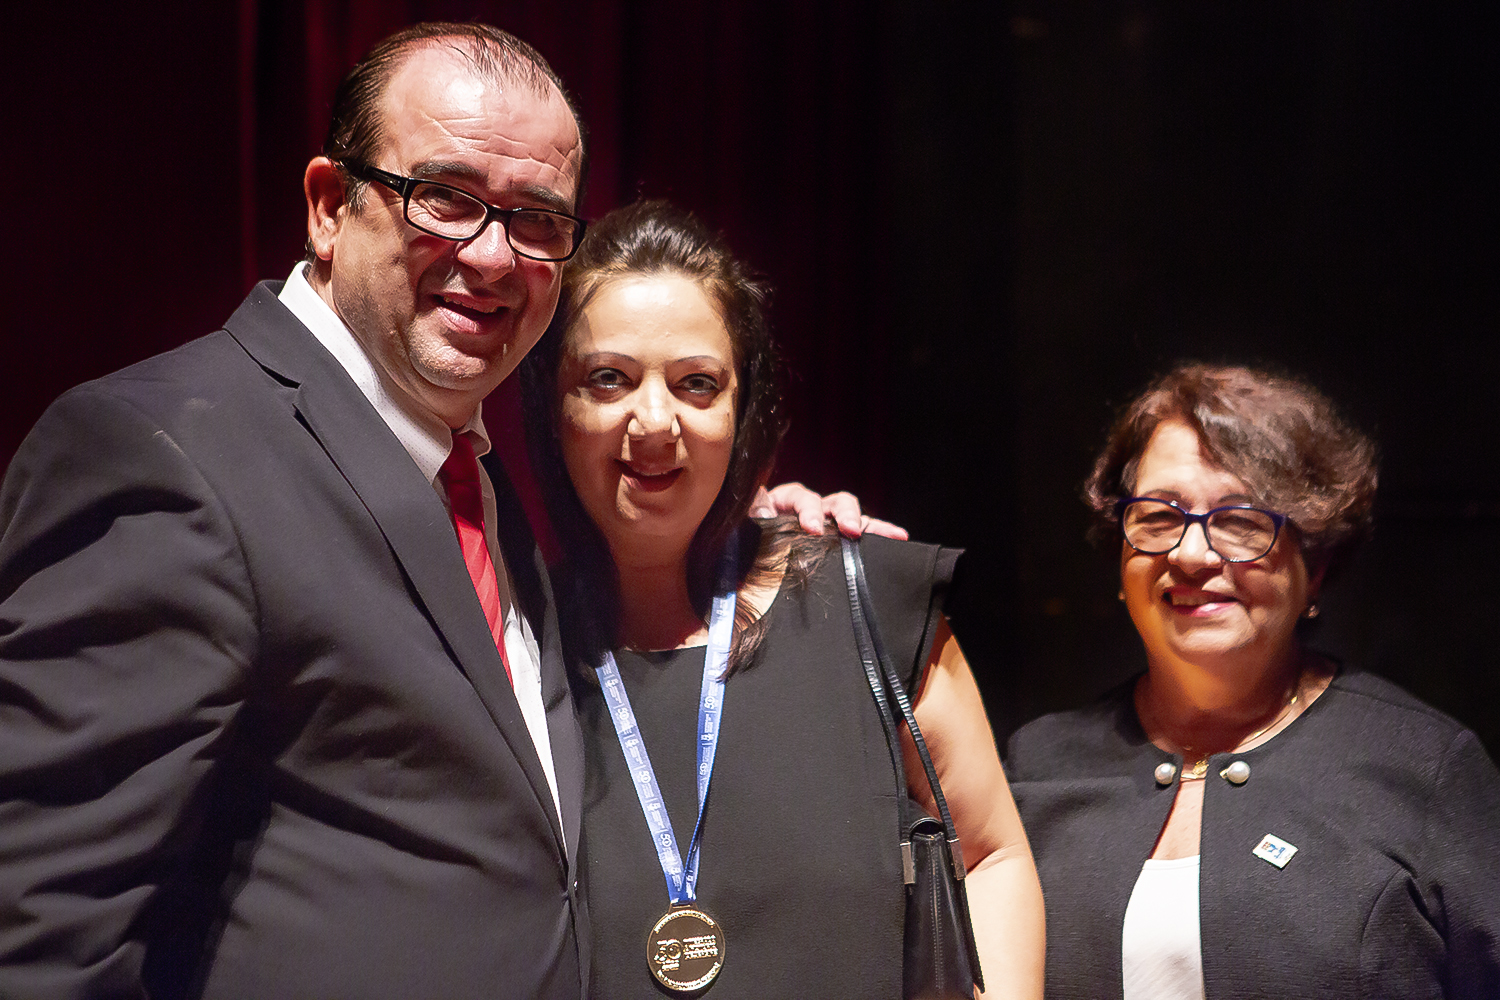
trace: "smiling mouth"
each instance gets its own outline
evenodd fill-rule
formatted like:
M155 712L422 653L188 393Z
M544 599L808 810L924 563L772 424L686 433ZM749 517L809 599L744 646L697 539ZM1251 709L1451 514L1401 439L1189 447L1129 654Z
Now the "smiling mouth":
M506 310L502 303L480 303L470 299L460 300L437 294L435 298L439 305L446 310L476 325L491 323Z
M1236 599L1230 596L1205 592L1177 592L1167 591L1162 595L1163 601L1173 608L1189 614L1200 610L1210 611L1236 603Z
M683 470L679 467L654 472L648 469L639 469L623 461L617 460L622 469L622 476L631 487L645 492L659 492L667 489L676 482Z

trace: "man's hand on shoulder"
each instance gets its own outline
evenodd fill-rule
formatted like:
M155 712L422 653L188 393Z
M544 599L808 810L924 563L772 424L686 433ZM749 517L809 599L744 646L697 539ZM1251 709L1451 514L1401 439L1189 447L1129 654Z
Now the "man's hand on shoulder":
M906 530L889 522L871 517L862 513L858 499L850 493L840 492L825 497L798 483L785 483L768 490L763 488L750 509L751 517L771 517L789 513L796 514L803 529L811 534L821 534L826 516L832 516L844 535L853 538L869 533L900 540L909 538Z

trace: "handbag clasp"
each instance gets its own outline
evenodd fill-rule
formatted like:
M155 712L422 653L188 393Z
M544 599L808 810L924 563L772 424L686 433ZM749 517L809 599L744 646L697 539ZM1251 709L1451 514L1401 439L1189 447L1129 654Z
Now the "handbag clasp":
M955 837L948 840L952 865L957 880L963 880L966 876L967 871L959 838Z

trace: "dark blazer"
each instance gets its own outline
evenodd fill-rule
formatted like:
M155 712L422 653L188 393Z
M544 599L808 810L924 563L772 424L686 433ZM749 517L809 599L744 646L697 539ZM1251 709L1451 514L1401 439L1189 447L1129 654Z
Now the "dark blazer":
M577 858L583 758L544 567L508 481L494 464L500 543L541 650L544 696L566 828L560 828L543 772L475 595L442 501L343 369L262 283L219 332L63 395L20 448L0 491L0 998L167 997L396 1000L581 996L588 938L572 863Z
M1390 683L1368 674L1346 671L1295 721L1271 741L1246 752L1211 756L1205 790L1200 861L1202 961L1207 1000L1386 998L1390 1000L1493 1000L1500 995L1500 775L1473 733ZM1133 710L1132 681L1089 708L1042 717L1019 730L1010 741L1007 761L1013 792L1036 859L1047 910L1047 996L1056 1000L1105 1000L1122 996L1121 933L1128 899L1171 807L1177 787L1153 778L1161 762L1182 763L1147 740ZM1280 869L1252 852L1268 833L1297 847ZM1219 774L1235 759L1250 765L1248 781L1234 785Z

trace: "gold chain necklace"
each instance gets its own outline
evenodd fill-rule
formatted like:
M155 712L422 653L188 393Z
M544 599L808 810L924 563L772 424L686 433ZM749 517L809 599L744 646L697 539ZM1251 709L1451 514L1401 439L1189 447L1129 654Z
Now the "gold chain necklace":
M1237 753L1281 724L1288 716L1300 700L1304 670L1299 667L1282 709L1272 721L1248 736L1226 752ZM1183 757L1185 762L1192 760L1191 766L1185 766L1180 777L1183 781L1203 779L1207 774L1209 754L1163 736Z

